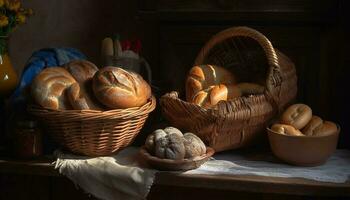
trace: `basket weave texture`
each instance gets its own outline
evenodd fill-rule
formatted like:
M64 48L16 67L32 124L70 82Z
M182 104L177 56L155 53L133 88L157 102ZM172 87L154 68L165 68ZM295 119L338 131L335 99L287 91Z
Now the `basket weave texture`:
M117 109L105 111L83 110L56 110L48 109L33 105L28 108L29 112L36 116L46 124L47 131L56 142L73 153L90 156L102 156L109 155L131 144L134 139L140 131L144 124L150 112L154 110L157 102L153 96L146 104L140 107L136 107L125 109Z
M195 61L194 65L207 64L222 66L234 72L234 75L249 76L262 75L262 80L265 87L264 94L254 95L238 98L228 101L220 101L214 108L206 109L191 103L181 100L177 92L173 91L162 96L160 100L163 114L171 124L177 127L196 134L210 146L214 148L216 152L231 149L242 147L253 143L259 139L264 132L266 126L272 118L295 98L297 93L297 78L294 64L288 58L272 46L271 42L261 33L253 29L246 27L233 27L218 33L211 38L200 51ZM257 42L267 61L266 65L266 69L258 70L246 68L238 69L241 65L239 59L237 62L237 47L236 43L238 38L246 38ZM252 81L250 77L238 77L244 80L248 80ZM238 48L243 54L244 48ZM257 67L263 68L257 63Z

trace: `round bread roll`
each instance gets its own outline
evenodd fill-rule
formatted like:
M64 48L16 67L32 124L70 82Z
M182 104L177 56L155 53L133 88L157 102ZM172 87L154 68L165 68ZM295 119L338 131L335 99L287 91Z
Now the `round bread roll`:
M210 87L211 86L213 86L221 84L233 84L236 82L234 77L229 71L224 68L218 66L212 65L198 65L200 66L195 66L191 68L187 77L186 84L186 99L189 103L190 102L194 99L193 98L199 91L204 90Z
M58 110L62 110L71 109L71 106L66 95L66 89L70 87L73 84L77 82L72 76L66 69L59 67L50 67L52 68L47 68L40 72L35 78L32 83L31 88L31 94L35 102L43 107Z
M101 69L94 75L93 80L93 91L98 100L103 104L108 107L114 109L123 108L138 107L144 105L148 100L151 96L151 89L147 82L139 75L136 73L127 71L121 68L115 67L106 67Z
M183 136L182 132L176 128L172 127L168 127L163 130L164 129L158 129L156 130L146 138L145 145L146 149L152 154L155 154L156 142L156 141L163 140L160 138L162 138L169 137L166 135L170 135L173 134L179 137L180 138L184 137ZM160 154L164 154L164 151L163 153ZM159 153L161 151L160 149ZM168 139L170 138L166 138Z
M185 155L185 149L183 141L183 137L182 133L173 129L169 132L167 132L164 130L159 129L154 132L154 153L157 157L162 158L176 160L184 159Z
M271 127L271 131L272 130L280 134L292 136L304 136L299 130L294 127L290 125L282 124L275 124Z
M97 66L92 63L88 61L82 60L77 60L68 63L64 66L71 74L79 84L73 84L71 88L68 88L67 95L71 104L74 109L81 110L104 110L102 105L101 105L93 94L92 87L92 79L94 75L98 70Z
M188 133L190 132L183 134L184 139L185 153L185 158L192 158L198 156L200 156L206 153L206 147L202 140L197 136L192 133Z
M312 111L310 107L304 104L294 104L287 108L283 114L282 113L281 122L282 124L286 124L291 125L297 129L301 129L306 126L307 123L311 120L312 116Z
M217 104L219 101L224 100L224 101L235 98L241 96L240 90L235 86L233 85L229 85L219 84L221 85L211 86L207 89L198 92L193 98L190 102L196 104L205 108L209 108Z
M337 127L335 123L328 121L323 121L320 117L316 116L313 116L309 123L302 129L302 131L305 135L310 136L324 136L333 134L337 132Z
M313 115L311 119L306 126L302 129L302 133L305 135L310 136L314 135L314 130L318 127L322 126L323 122L323 121L320 117Z

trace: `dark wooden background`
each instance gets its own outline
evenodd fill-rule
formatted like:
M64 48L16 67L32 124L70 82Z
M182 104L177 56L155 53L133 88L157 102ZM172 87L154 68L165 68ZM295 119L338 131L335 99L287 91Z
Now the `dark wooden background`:
M349 117L349 77L350 50L348 37L349 33L349 3L345 0L267 0L263 1L259 0L159 0L105 1L101 4L91 0L79 5L75 2L73 7L66 4L56 9L51 3L55 2L58 6L58 1L46 2L53 7L49 11L42 9L43 14L37 13L41 18L34 18L34 23L14 34L13 39L12 52L21 59L14 61L18 65L17 72L21 71L25 60L33 50L47 46L63 44L81 49L92 61L99 63L99 42L104 36L113 32L117 32L134 37L138 37L143 40L144 56L151 64L154 75L154 85L161 89L155 93L159 96L165 92L172 90L182 90L184 85L184 78L187 71L192 65L198 51L212 35L228 27L244 25L254 28L266 35L271 41L273 45L293 60L297 68L299 93L296 101L310 105L315 113L323 118L339 123L342 128L339 147L344 148L350 148ZM65 179L37 176L1 175L1 199L89 199L88 195L83 195L81 191L77 192L71 183ZM284 197L274 195L244 194L220 191L212 191L196 190L185 188L153 188L150 197L154 199L161 199L166 195L193 198L189 193L200 193L204 199L212 199L216 197L227 199L238 197L250 199L310 199L311 197L292 196ZM56 19L54 23L48 23L45 30L41 30L45 35L44 39L40 34L41 22L50 17ZM42 1L35 1L30 4L42 8ZM24 43L23 50L25 57L21 56L18 50ZM70 18L75 19L65 25L63 21ZM64 12L58 15L57 11ZM74 18L78 12L78 18ZM87 9L82 12L81 8Z

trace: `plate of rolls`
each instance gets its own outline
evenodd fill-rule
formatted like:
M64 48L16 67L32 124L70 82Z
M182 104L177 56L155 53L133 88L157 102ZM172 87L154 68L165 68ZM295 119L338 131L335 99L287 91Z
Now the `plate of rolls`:
M270 143L271 149L275 156L290 164L301 166L316 166L325 163L327 160L336 149L340 128L336 123L324 120L320 116L313 115L312 110L310 107L304 104L294 104L287 108L283 113L277 123L274 124L267 128L268 136Z
M34 104L29 107L29 111L36 116L47 125L47 131L60 145L73 152L79 154L94 156L108 155L128 145L132 142L143 126L147 118L149 113L155 109L156 103L155 99L152 95L151 87L140 75L132 71L125 70L121 67L112 67L108 66L99 69L95 64L85 60L77 60L68 63L62 66L46 68L37 75L34 79L31 86L31 94Z
M174 127L167 127L164 129L158 129L156 130L148 136L143 147L141 147L140 153L142 157L148 164L157 169L162 170L168 170L181 171L193 169L197 168L208 160L214 153L214 149L205 146L201 139L194 134L189 132L183 133L178 129Z

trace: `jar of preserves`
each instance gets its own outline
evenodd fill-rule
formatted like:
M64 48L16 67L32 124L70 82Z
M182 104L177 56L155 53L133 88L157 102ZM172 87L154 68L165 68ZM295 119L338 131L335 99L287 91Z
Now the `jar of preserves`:
M24 158L33 158L42 155L42 134L39 128L38 123L37 121L29 120L19 120L21 121L17 121L16 126L14 132L13 143L14 149L14 153L17 157Z

